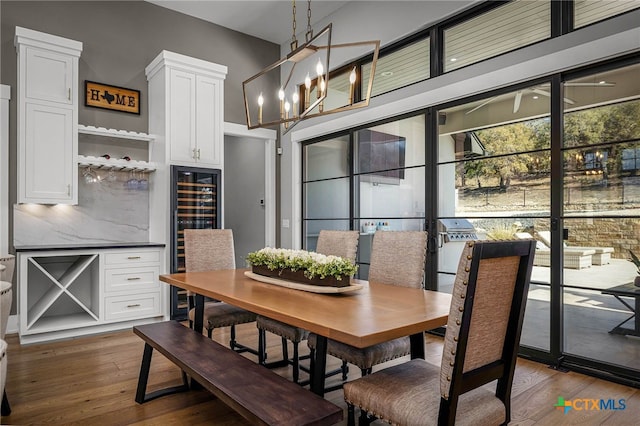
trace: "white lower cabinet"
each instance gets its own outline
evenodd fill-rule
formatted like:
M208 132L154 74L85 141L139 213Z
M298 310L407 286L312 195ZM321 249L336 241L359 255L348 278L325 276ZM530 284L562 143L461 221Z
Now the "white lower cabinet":
M151 293L145 293L117 296L105 297L105 320L112 321L116 321L128 319L143 318L158 315L160 310L160 292L155 292Z
M21 343L36 342L128 327L131 321L168 317L167 288L157 280L163 268L161 263L163 247L149 248L85 250L67 250L18 252L19 274L19 323Z

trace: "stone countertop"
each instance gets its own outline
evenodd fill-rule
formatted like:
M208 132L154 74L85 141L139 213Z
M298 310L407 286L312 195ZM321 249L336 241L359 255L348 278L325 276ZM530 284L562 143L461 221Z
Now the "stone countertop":
M124 242L120 243L116 242L106 242L102 243L80 243L51 245L29 245L15 246L16 252L40 251L71 250L96 249L110 249L133 248L158 247L165 247L166 243L142 242Z

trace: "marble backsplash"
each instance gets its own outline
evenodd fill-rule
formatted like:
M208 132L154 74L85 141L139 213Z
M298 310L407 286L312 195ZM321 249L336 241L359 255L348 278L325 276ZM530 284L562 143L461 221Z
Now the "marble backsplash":
M78 206L62 205L47 205L27 204L14 206L14 245L56 245L86 243L98 243L147 242L149 237L149 191L152 181L147 174L133 174L126 172L91 171L89 175L82 168L79 172L79 183Z

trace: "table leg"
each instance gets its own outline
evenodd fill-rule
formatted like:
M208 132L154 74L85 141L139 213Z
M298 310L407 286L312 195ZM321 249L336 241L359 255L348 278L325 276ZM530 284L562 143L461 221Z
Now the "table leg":
M205 300L203 295L196 294L194 298L194 310L195 308L194 316L194 320L193 324L194 330L200 334L202 334L203 330L203 321ZM191 388L195 390L202 389L202 385L199 384L195 379L191 378Z
M635 300L635 328L636 336L640 336L640 297L636 295Z
M194 330L202 335L203 329L204 301L204 296L196 293L195 298L195 305L194 326Z
M317 338L315 352L315 359L313 363L313 367L311 373L310 387L311 391L324 398L326 363L327 338L323 336L317 335Z
M640 336L640 320L638 317L640 305L640 298L635 296L635 306L630 305L617 294L612 295L627 308L631 311L632 315L626 319L609 331L610 334L616 334L625 336L627 335ZM627 328L622 326L632 320L634 320L634 328Z
M423 359L425 358L424 337L424 333L421 333L410 335L411 359L419 358Z

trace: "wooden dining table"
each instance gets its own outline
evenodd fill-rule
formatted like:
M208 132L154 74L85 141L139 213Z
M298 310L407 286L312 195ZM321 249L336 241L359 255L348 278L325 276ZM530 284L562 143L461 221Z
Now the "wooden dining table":
M159 280L195 293L195 315L194 328L202 333L203 323L204 297L213 298L314 333L318 336L310 387L317 395L324 396L327 338L357 347L363 348L404 336L410 336L412 358L424 358L424 332L446 325L452 295L433 291L388 285L352 279L352 284L361 284L362 288L351 292L323 294L287 288L254 280L245 275L246 269L234 269L161 275Z

